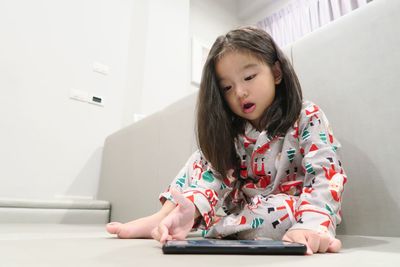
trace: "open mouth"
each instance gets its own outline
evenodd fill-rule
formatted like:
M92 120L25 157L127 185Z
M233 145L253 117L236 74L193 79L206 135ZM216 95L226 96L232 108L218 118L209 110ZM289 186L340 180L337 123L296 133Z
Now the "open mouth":
M255 104L253 103L245 103L242 107L243 111L246 113L252 112L255 108Z

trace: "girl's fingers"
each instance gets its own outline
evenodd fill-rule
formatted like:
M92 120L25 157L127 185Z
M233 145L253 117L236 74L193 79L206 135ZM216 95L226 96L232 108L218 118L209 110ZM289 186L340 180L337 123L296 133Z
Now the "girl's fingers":
M160 238L159 242L160 241L163 244L168 240L171 238L169 234L168 228L163 224L160 224L158 228L159 228Z
M319 253L323 253L327 252L330 242L331 238L327 235L320 235L320 242L318 251Z
M341 241L335 238L332 238L329 244L328 249L327 251L330 252L334 253L339 252L342 246L342 245Z
M314 253L321 252L319 253L331 252L335 253L340 251L342 244L340 240L333 238L326 234L316 233L318 232L309 231L291 230L284 235L282 239L284 241L301 243L307 246L307 250L306 254L310 255Z
M309 247L312 251L314 253L318 252L320 245L320 236L316 233L309 233L307 236L307 243Z
M151 234L152 238L164 244L166 241L171 239L171 237L169 234L169 232L167 226L163 224L158 225L160 226L154 228L151 232Z
M158 229L158 227L155 227L151 232L151 234L152 238L159 241L160 239L160 235Z
M306 245L307 249L306 254L308 255L312 255L313 253L313 252L307 241L307 240L304 234L300 233L299 233L295 230L296 231L291 231L286 234L283 239L284 241L300 243Z

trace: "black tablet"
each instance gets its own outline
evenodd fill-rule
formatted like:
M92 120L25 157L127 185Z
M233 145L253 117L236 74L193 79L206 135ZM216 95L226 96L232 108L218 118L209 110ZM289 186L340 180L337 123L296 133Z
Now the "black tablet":
M297 243L293 243L281 241L267 240L230 240L208 239L199 240L167 241L167 243L163 245L162 250L164 254L253 254L276 255L304 255L307 249L305 245Z

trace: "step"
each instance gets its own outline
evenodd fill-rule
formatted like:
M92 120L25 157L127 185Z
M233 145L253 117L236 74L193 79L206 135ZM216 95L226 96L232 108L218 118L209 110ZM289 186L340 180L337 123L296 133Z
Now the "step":
M36 199L10 198L0 198L0 223L51 223L74 224L104 224L109 222L111 205L108 201L79 199L54 199L56 200Z

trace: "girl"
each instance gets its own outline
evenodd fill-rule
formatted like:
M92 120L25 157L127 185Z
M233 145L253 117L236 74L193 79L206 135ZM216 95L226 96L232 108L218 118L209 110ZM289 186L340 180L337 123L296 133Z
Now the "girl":
M211 49L204 67L198 100L197 123L197 137L200 150L194 153L160 199L164 204L160 211L150 216L124 224L114 223L107 225L108 232L123 238L153 237L163 243L171 239L184 239L192 228L202 228L204 237L249 239L266 238L279 239L307 244L309 254L320 252L339 252L342 243L335 237L335 228L340 222L341 197L346 178L337 154L339 144L334 138L325 115L317 105L302 99L301 87L293 68L269 35L261 30L245 26L217 38Z

